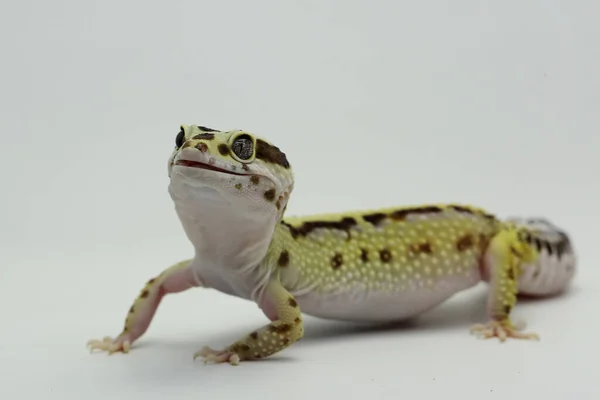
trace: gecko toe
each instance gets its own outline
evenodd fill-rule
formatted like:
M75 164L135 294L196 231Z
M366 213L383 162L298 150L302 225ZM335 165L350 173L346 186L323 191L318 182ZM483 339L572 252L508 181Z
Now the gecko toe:
M128 335L121 335L114 339L106 335L102 340L94 339L88 341L86 346L90 348L90 354L96 350L106 352L110 355L117 352L128 353L131 348L131 342L127 336Z
M528 340L539 340L539 336L535 333L521 332L525 325L518 326L514 326L508 321L491 321L485 324L476 324L471 327L471 333L482 339L498 338L500 342L505 342L508 338Z
M238 365L240 361L239 355L228 350L215 350L207 346L205 346L194 354L193 358L194 360L200 357L204 358L204 363L215 363L213 364L228 362L232 365Z

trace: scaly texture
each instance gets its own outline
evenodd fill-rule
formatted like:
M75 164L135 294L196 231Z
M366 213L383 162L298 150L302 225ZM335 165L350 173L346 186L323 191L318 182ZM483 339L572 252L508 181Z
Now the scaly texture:
M576 271L576 257L568 235L547 220L515 218L502 220L479 208L457 204L435 204L300 217L283 217L294 185L293 170L285 154L268 140L241 130L221 131L201 126L181 126L168 165L170 194L183 227L195 250L194 258L174 265L147 283L129 310L123 330L117 337L89 341L90 348L110 352L126 352L147 330L164 295L199 287L212 288L234 296L255 301L271 322L245 335L221 350L204 347L193 355L211 362L237 364L241 361L264 358L283 350L302 338L304 331L302 313L333 319L360 321L394 321L416 316L483 280L489 283L488 321L472 327L472 332L482 337L537 339L537 334L524 332L511 321L511 314L520 294L544 296L560 293L568 286Z

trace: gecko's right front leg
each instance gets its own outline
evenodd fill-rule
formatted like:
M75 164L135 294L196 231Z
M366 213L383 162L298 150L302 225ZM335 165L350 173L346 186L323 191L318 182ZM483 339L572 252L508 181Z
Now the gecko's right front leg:
M131 345L145 333L149 326L163 297L168 294L181 292L191 288L201 286L201 282L198 282L190 265L192 260L187 260L178 263L170 267L154 278L148 281L130 308L122 331L116 338L106 337L102 340L94 339L88 342L91 351L96 350L106 351L110 354L120 351L126 353L130 350Z

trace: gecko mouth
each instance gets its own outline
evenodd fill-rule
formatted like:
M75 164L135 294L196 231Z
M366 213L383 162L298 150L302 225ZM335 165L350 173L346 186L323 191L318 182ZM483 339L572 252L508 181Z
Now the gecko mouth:
M245 174L238 173L201 162L194 161L188 160L179 160L174 164L176 165L188 167L208 170L235 175L244 176Z

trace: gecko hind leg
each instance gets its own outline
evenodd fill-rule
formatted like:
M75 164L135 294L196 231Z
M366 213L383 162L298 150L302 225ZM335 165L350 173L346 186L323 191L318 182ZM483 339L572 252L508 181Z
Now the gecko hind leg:
M110 354L117 352L129 353L132 344L144 334L148 328L163 297L168 294L181 292L191 288L200 286L194 275L190 264L190 260L186 260L173 265L154 278L148 281L129 309L122 332L115 338L107 336L102 339L91 339L87 344L91 352L95 350L104 351Z
M304 333L303 323L299 307L293 296L276 280L272 280L266 287L260 306L265 314L271 318L272 322L251 333L222 350L216 350L209 347L205 347L195 353L194 358L203 357L206 363L220 363L227 362L232 365L236 365L243 360L255 360L264 358L276 353L288 347L302 338Z
M471 327L471 332L481 338L497 338L502 342L509 338L532 340L539 340L539 336L535 333L522 332L525 327L524 323L516 324L511 321L510 314L517 302L518 286L518 279L521 273L521 266L536 259L537 253L524 239L523 235L524 231L510 227L506 227L493 237L489 244L484 256L484 268L489 276L490 290L488 296L488 308L489 322L482 324L476 324Z

